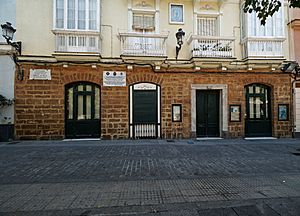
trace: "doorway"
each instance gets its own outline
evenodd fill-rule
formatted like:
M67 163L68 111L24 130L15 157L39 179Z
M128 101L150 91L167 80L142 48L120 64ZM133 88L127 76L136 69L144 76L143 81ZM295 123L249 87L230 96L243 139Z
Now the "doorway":
M272 136L272 130L271 111L270 88L264 85L258 84L253 84L245 87L246 100L245 131L245 137L257 137Z
M160 86L154 84L148 83L141 83L130 86L130 138L140 139L145 138L160 138Z
M65 93L66 102L65 103L65 138L99 138L101 129L100 125L100 89L97 85L90 83L81 82L79 83L74 83L66 86Z
M197 137L220 137L220 91L218 90L199 90L197 91L196 92L196 133Z

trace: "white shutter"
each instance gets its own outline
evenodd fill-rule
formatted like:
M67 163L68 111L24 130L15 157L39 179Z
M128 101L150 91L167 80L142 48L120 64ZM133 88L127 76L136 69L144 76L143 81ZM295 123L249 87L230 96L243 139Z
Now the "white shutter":
M154 14L140 14L134 13L133 16L133 24L132 28L134 29L141 30L154 30L155 28L155 21Z

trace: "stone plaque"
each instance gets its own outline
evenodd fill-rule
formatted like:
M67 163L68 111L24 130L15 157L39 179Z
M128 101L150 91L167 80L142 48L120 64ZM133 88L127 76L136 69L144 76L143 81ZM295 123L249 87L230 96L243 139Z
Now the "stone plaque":
M126 72L120 71L104 71L103 74L103 86L126 86Z
M40 69L30 69L30 75L29 79L32 80L51 80L51 70L49 69L50 70Z

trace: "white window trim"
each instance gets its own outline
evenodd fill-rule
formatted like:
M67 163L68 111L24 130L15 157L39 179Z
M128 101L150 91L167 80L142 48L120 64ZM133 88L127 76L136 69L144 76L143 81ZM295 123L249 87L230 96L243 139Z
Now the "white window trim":
M76 20L75 25L75 29L68 29L67 26L67 0L64 0L64 27L62 28L57 28L56 25L56 0L53 0L53 30L56 31L63 30L68 31L87 32L85 31L94 32L100 32L100 1L102 0L96 0L97 2L97 14L96 29L92 30L88 29L89 25L89 8L87 3L86 6L86 29L79 29L77 28L78 22L77 17L78 13L77 8L78 8L77 3L78 5L77 0L75 2L75 9L76 7L75 14L75 18ZM88 0L87 1L88 3Z
M185 20L184 5L185 4L173 3L169 3L169 23L172 24L184 24ZM171 12L172 14L171 10L172 6L182 6L182 22L175 22L171 20Z

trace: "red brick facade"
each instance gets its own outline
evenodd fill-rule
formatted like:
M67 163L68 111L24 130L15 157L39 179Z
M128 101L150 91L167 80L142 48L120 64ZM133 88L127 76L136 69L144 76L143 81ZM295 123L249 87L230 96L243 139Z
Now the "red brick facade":
M17 139L64 139L65 92L65 85L71 83L79 81L91 82L101 86L101 137L107 139L129 139L129 85L141 82L150 82L161 86L161 138L189 138L195 136L191 131L191 84L226 84L228 89L228 105L233 104L237 104L241 105L241 122L230 122L228 119L228 131L224 136L230 138L244 137L245 125L244 119L245 107L245 94L244 90L245 86L254 83L263 84L271 88L272 123L273 127L272 134L275 137L291 137L291 115L288 121L278 121L278 104L289 104L291 107L291 84L289 75L276 71L243 71L201 70L197 71L180 69L159 70L154 72L151 67L133 66L133 70L128 70L126 66L118 66L112 67L100 66L94 67L82 65L70 65L64 68L62 65L46 66L37 66L26 64L21 66L24 72L24 80L20 81L16 80L15 87L15 130ZM127 87L104 87L102 84L103 71L125 71L127 78ZM29 71L34 68L39 69L51 69L52 80L29 80ZM182 122L173 123L171 117L172 104L182 104Z

